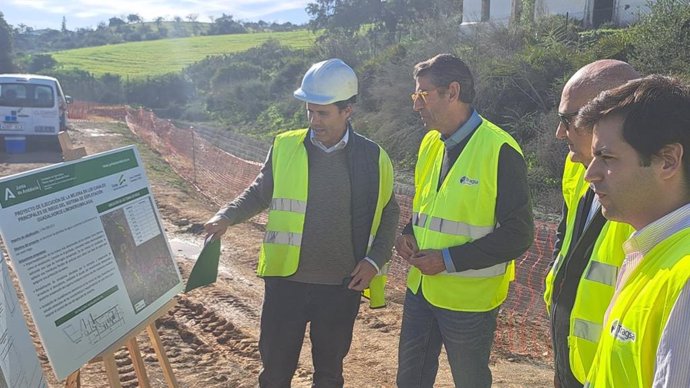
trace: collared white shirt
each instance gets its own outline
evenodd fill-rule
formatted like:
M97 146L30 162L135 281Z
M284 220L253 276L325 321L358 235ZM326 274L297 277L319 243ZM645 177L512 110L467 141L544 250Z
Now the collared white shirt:
M314 145L325 152L328 153L345 148L349 140L349 124L345 132L345 133L339 142L334 145L330 147L325 146L322 142L316 139L313 130L310 130L309 133L310 140L312 143Z
M690 369L688 365L690 358L690 283L686 283L674 305L660 339L656 354L656 361L653 388L663 388L690 387ZM623 245L626 256L619 273L616 289L611 306L630 275L641 262L649 251L664 240L680 230L690 227L690 203L653 222L635 233ZM690 242L688 248L690 252Z
M592 201L586 220L585 227L585 231L599 210L601 206L598 195L594 194Z

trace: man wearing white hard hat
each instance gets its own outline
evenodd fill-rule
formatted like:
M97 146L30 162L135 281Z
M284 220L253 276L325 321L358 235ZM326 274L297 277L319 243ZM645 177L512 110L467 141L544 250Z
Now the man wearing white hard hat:
M206 231L217 239L232 225L245 221L268 207L269 215L256 273L266 281L259 345L263 368L259 376L259 387L289 387L297 365L307 323L309 323L314 368L313 387L343 387L342 365L351 343L354 322L358 311L362 291L367 291L372 307L379 307L385 304L381 294L399 215L399 208L394 196L392 164L385 151L374 142L354 132L349 120L358 91L357 77L352 69L340 59L331 59L313 65L303 77L301 87L293 93L296 98L306 103L309 128L289 131L278 135L257 178L241 195L224 207L205 224Z

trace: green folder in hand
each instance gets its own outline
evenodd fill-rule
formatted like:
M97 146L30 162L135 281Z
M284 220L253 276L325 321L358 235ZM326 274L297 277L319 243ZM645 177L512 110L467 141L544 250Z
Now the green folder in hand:
M220 253L220 238L213 239L213 234L206 239L204 246L197 259L188 279L184 293L186 293L196 288L210 284L215 282L217 278Z

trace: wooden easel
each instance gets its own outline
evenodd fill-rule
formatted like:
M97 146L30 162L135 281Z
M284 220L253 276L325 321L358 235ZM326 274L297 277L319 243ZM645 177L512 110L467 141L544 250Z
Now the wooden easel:
M178 384L171 367L155 325L155 320L162 316L175 306L175 300L171 300L156 311L143 322L131 330L103 352L88 362L91 363L103 361L110 387L115 388L121 388L115 357L115 352L124 346L127 347L139 384L140 388L150 388L150 384L136 338L137 335L145 329L149 337L163 372L164 377L169 388L177 388ZM64 160L69 161L78 159L87 155L84 147L74 148L67 132L62 131L57 135L62 151ZM79 368L65 379L65 388L81 388Z
M155 325L155 320L169 311L176 303L173 299L159 309L146 320L134 328L99 355L94 358L88 363L103 362L106 370L106 374L109 382L109 386L113 388L121 388L115 357L115 352L124 346L126 346L132 360L136 375L141 388L150 388L150 384L143 360L136 340L136 336L145 329L150 339L153 348L158 358L161 367L163 371L163 375L169 388L177 388L178 384L171 367ZM80 388L80 369L69 375L65 383L65 388Z
M74 148L68 134L65 130L58 133L58 139L62 152L63 156L63 160L68 161L75 160L80 158L86 156L86 152L84 147Z

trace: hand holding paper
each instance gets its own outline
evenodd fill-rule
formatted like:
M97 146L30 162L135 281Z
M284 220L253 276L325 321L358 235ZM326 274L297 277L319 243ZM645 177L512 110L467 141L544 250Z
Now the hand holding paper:
M185 288L184 293L186 293L196 288L216 282L217 277L220 253L220 238L213 238L214 234L209 234L206 239L202 250L199 255L190 275Z

